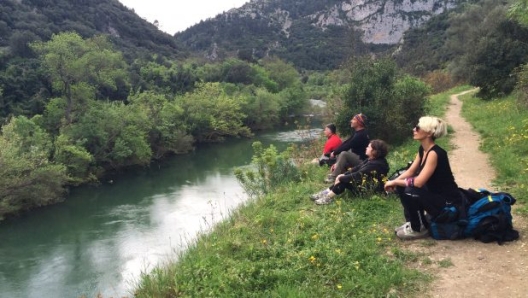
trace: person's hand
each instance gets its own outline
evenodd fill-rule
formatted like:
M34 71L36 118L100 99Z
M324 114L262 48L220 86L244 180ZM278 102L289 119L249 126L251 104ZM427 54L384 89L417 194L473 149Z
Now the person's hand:
M336 164L334 164L330 167L330 171L334 172L333 171L335 170Z
M393 192L395 189L395 185L393 181L389 181L387 182L386 182L384 186L384 190L387 192Z
M337 176L335 180L334 185L336 185L340 183L340 182L339 178L344 176L344 174L341 174Z

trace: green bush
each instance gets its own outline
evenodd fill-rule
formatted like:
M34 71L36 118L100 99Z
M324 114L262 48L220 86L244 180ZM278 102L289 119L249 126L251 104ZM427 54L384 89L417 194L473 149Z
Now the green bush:
M261 142L255 142L253 145L254 154L252 160L252 165L255 169L244 170L238 169L234 172L236 177L243 187L247 194L251 197L257 197L269 193L274 190L279 186L292 182L297 182L301 179L299 169L293 163L290 157L292 152L291 148L279 154L276 148L272 145L264 149Z

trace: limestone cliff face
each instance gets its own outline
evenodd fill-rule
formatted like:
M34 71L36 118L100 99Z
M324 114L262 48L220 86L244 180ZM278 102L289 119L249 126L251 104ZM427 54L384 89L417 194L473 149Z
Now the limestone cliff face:
M346 26L362 30L364 43L383 44L395 44L401 42L404 32L408 29L422 24L434 15L441 13L456 6L461 0L347 0L345 1L332 1L337 3L328 6L323 10L304 15L297 15L297 18L305 18L311 20L313 25L324 31L329 26ZM244 17L259 18L267 18L270 24L279 24L285 34L289 37L289 29L295 20L289 11L281 7L281 1L265 0L253 0L240 8L231 10L226 14ZM270 7L275 9L269 11Z
M433 16L455 7L464 0L252 0L239 8L233 9L194 26L174 36L195 53L209 58L214 57L223 58L231 56L243 57L247 59L259 59L273 54L304 69L331 69L337 67L351 55L381 52L396 47L402 42L404 34L408 29L421 25Z

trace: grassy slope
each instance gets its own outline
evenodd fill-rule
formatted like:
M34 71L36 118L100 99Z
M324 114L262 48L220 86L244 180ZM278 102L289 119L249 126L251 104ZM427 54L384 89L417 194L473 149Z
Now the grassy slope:
M327 186L321 182L326 169L309 167L304 169L303 181L277 190L272 194L250 201L244 206L233 212L228 220L218 225L210 234L204 234L174 263L165 268L159 268L143 278L136 292L136 297L174 297L178 296L197 297L352 297L382 297L415 296L426 286L430 277L412 268L413 261L425 263L424 258L399 248L399 241L394 237L393 228L402 222L401 207L396 197L377 196L358 198L343 196L333 204L326 206L316 206L308 199L308 195ZM389 155L389 161L393 170L404 165L413 158L418 146L414 141L393 149ZM450 95L469 88L462 87L431 97L429 114L443 116ZM447 146L447 138L440 146Z

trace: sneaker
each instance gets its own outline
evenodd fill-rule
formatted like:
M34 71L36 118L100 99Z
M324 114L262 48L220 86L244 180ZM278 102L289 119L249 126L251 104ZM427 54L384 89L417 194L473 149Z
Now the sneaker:
M332 176L334 175L329 174L324 180L325 183L331 183L335 182L336 177Z
M395 234L396 233L400 230L404 229L406 225L410 225L410 222L407 222L402 225L394 229Z
M403 228L399 230L396 234L397 237L403 240L410 240L423 238L428 236L428 230L424 228L426 227L421 227L420 231L414 231L411 227L410 222L409 224L405 224Z
M324 190L314 194L310 195L310 199L314 201L322 198L328 194L329 192L329 190L327 189Z
M333 198L327 195L324 195L324 196L316 200L315 199L315 204L320 205L325 205L329 204L333 202Z

